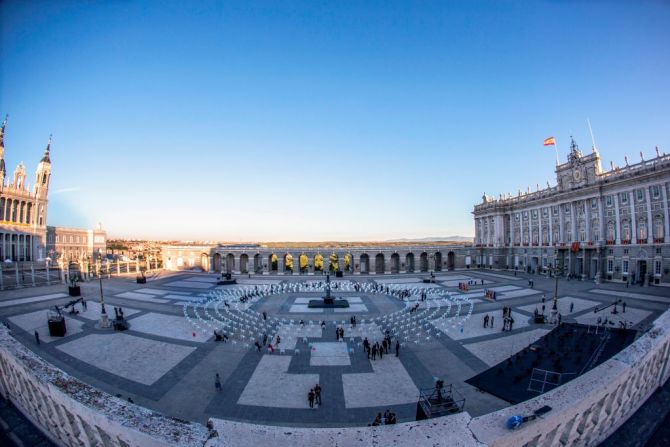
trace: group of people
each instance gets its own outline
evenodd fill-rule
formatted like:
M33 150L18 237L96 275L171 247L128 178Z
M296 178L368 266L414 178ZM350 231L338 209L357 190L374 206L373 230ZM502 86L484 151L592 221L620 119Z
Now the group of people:
M384 354L388 354L392 344L391 336L389 331L387 331L381 343L377 341L372 345L366 337L364 338L363 345L368 359L376 360L378 355L380 360L382 359ZM400 342L396 339L395 349L396 353L396 357L399 357L400 346Z
M502 307L503 317L503 324L502 331L511 331L513 328L514 320L512 316L512 308L507 306Z
M308 397L309 407L313 409L315 404L321 406L322 404L321 394L322 390L319 384L317 383L314 387L310 389L308 393Z
M278 335L276 335L275 342L273 345L271 338L270 340L267 334L263 334L263 338L262 343L258 340L254 341L254 345L259 353L260 353L263 347L266 346L268 351L270 354L274 353L275 349L278 349L282 338ZM268 340L270 341L269 344Z
M473 281L468 281L470 282L459 282L458 287L459 290L465 292L469 291L469 286L473 284L469 284Z
M486 289L485 292L485 298L490 300L494 300L494 302L497 298L497 292L494 290L490 290Z
M489 328L487 327L493 328L494 326L494 317L493 315L489 316L487 313L484 317L484 322L483 327L485 328Z
M378 413L371 425L374 426L396 424L396 414L387 409L382 418L382 413Z
M336 327L336 339L337 341L344 340L344 328L340 326L341 327Z
M356 326L357 320L355 315L350 317L350 323L352 328L355 328Z

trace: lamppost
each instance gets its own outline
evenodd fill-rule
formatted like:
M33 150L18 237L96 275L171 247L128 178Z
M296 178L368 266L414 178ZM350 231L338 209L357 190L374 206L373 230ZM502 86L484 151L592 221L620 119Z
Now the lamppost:
M100 328L109 328L110 324L108 316L106 310L104 302L104 298L102 280L102 273L100 269L98 273L100 292L100 299L101 311L100 320L99 324Z
M554 262L553 274L555 279L554 290L553 303L549 320L550 324L558 324L558 310L557 306L558 300L558 287L559 275L562 271L562 267L559 267L558 256L558 250L555 251Z

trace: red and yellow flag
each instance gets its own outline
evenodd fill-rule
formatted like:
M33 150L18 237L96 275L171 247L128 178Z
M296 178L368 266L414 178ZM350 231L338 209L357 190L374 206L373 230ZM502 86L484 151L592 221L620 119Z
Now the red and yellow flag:
M556 142L555 137L549 137L544 140L544 146L550 146L554 145L555 147Z

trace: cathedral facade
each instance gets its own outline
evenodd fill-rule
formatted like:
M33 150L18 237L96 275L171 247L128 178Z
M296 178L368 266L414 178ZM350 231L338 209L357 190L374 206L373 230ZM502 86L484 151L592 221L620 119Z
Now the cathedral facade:
M45 258L46 232L48 193L51 171L50 151L51 147L51 138L37 167L34 184L29 186L25 165L21 162L15 169L13 175L8 175L4 158L5 148L4 142L7 120L6 117L0 129L0 261L25 262L40 261Z
M475 243L478 253L476 261L480 266L540 273L556 273L589 279L644 284L670 283L670 230L669 225L670 155L661 154L657 147L655 157L646 161L640 152L641 162L620 167L612 165L610 170L603 172L599 152L594 148L591 154L583 154L573 140L567 162L556 166L556 185L535 191L519 192L517 196L501 196L497 199L484 195L482 202L474 207Z

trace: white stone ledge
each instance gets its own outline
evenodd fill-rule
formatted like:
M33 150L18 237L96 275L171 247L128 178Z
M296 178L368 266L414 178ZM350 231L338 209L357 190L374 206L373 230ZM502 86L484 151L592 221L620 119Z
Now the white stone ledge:
M14 339L6 328L0 324L0 389L35 425L50 432L50 437L65 445L81 446L100 445L98 439L109 438L110 445L147 446L165 446L169 445L192 446L202 446L207 438L208 430L200 424L169 418L142 407L126 402L82 382L43 360ZM60 420L64 423L57 429L53 429L54 420ZM69 419L68 413L78 416L79 420Z

